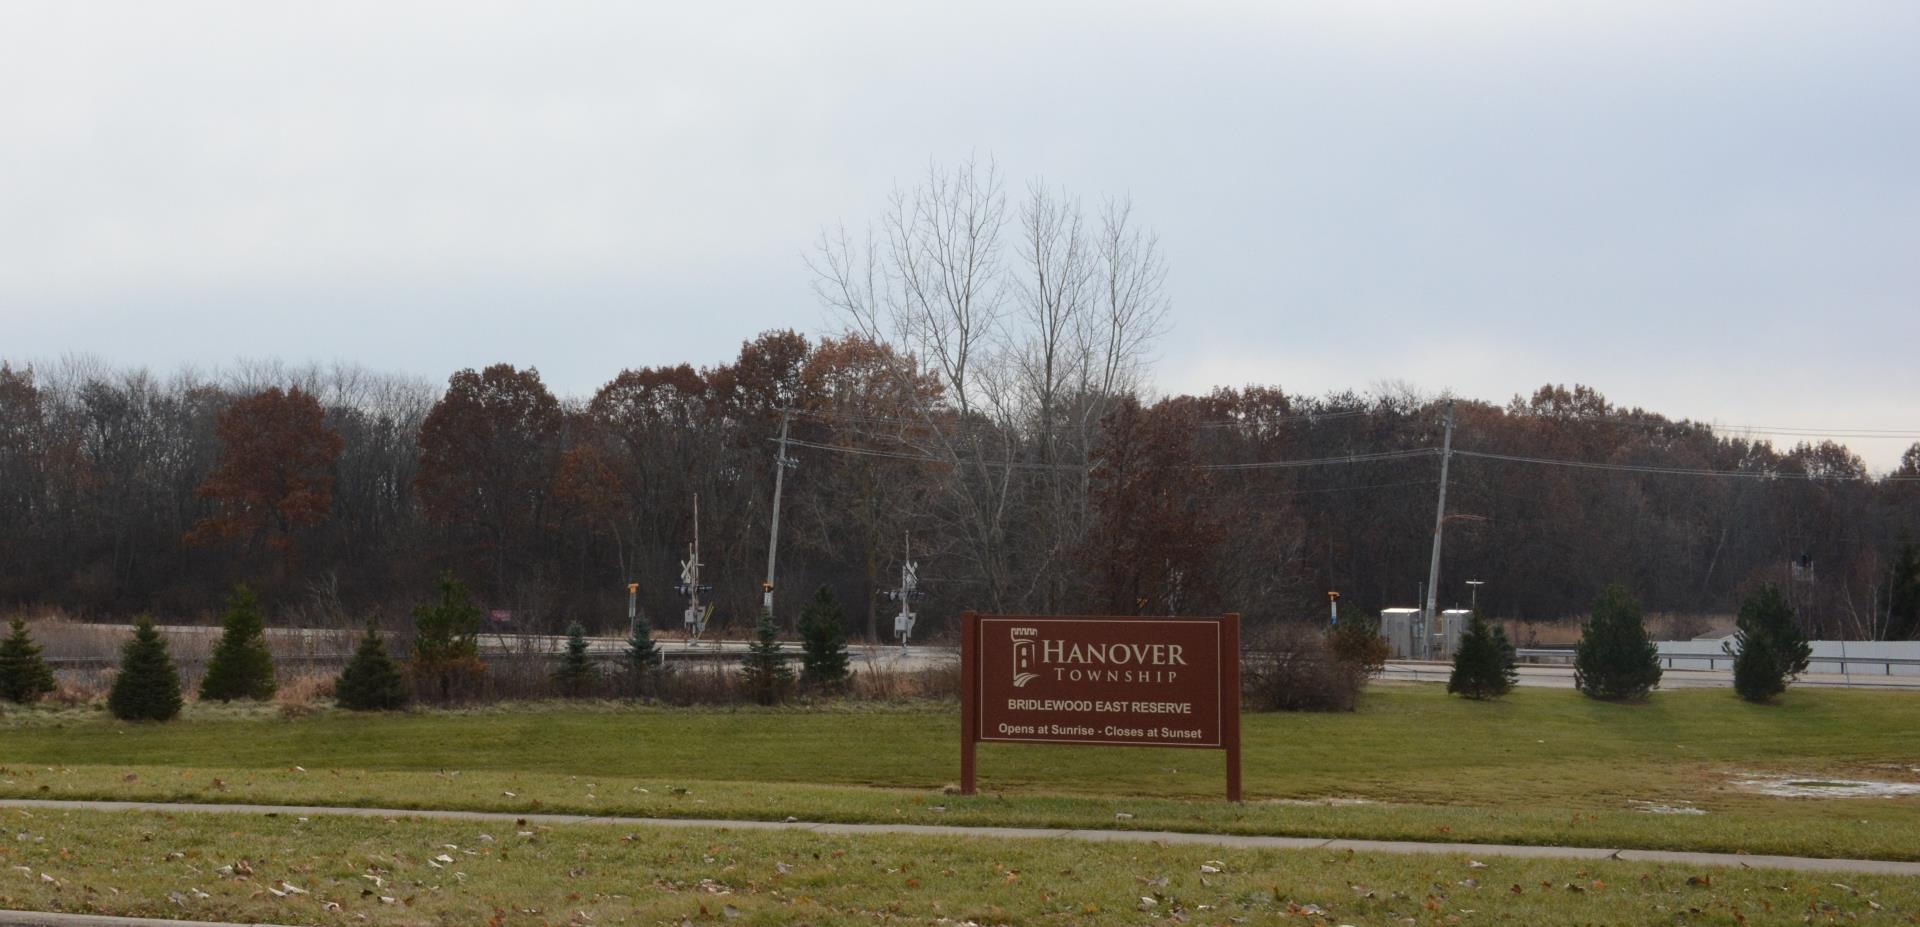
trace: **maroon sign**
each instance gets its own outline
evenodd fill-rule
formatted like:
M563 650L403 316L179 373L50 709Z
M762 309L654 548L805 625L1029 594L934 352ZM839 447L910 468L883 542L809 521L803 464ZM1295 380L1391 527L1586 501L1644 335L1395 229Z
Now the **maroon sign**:
M1229 799L1239 800L1239 616L1208 618L985 616L966 613L963 622L963 793L973 793L976 742L1076 743L1225 749L1228 753Z

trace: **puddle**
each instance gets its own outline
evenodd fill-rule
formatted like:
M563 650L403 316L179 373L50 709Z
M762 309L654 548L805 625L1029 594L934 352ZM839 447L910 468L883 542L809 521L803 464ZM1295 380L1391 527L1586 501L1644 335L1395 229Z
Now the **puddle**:
M1762 794L1779 797L1840 798L1920 796L1920 783L1828 778L1809 778L1775 775L1766 775L1733 781L1735 786Z
M1629 800L1629 804L1634 806L1634 810L1644 813L1674 815L1704 815L1709 813L1705 810L1694 806L1692 802L1681 800L1670 803L1664 803L1641 800Z

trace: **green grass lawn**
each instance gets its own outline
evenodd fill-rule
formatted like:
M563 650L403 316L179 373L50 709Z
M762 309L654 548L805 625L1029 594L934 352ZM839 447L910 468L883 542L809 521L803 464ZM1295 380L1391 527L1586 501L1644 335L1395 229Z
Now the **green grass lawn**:
M1778 706L1753 707L1720 690L1660 692L1644 705L1601 704L1564 690L1525 689L1492 704L1447 698L1437 686L1374 686L1355 715L1249 714L1244 718L1247 804L1224 804L1222 756L1212 751L1004 745L980 748L982 797L964 799L941 792L958 778L958 718L951 705L722 711L549 704L471 711L365 715L329 711L287 720L272 709L196 706L185 721L156 726L125 725L89 712L34 709L0 719L0 795L317 803L650 815L1152 828L1251 833L1537 843L1920 859L1920 798L1792 799L1757 795L1734 784L1747 773L1779 773L1810 780L1846 778L1920 782L1920 696L1889 692L1794 690ZM1640 803L1694 808L1704 815L1650 814Z
M749 925L1229 923L1404 924L1725 924L1815 923L1908 924L1920 917L1920 883L1913 879L1681 867L1614 861L1541 861L1459 856L1410 857L1304 851L1243 851L1191 846L1097 844L1063 840L943 839L674 828L625 833L618 828L281 816L0 810L9 841L0 847L0 908L307 924L480 925L740 924Z

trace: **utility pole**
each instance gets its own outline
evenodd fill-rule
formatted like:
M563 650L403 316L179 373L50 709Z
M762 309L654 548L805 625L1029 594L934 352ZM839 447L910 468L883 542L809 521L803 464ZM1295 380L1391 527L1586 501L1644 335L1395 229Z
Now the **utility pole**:
M776 475L772 506L770 536L766 576L763 586L763 608L771 614L773 607L773 597L784 472L795 463L787 455L790 409L783 409L778 451L776 458Z
M1429 573L1425 589L1424 607L1421 613L1416 650L1422 660L1431 655L1431 626L1436 613L1437 590L1441 558L1443 528L1446 517L1446 498L1451 450L1451 438L1454 427L1454 403L1451 399L1447 402L1440 478Z

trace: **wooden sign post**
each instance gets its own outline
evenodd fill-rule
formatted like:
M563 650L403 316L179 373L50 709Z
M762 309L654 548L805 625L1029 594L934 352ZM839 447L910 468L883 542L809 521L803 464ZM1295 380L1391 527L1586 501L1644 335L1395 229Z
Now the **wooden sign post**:
M1227 754L1227 799L1241 801L1239 616L1158 618L1083 616L1072 617L981 615L968 611L962 622L962 794L976 793L976 747L979 742L1128 745L1221 749Z

